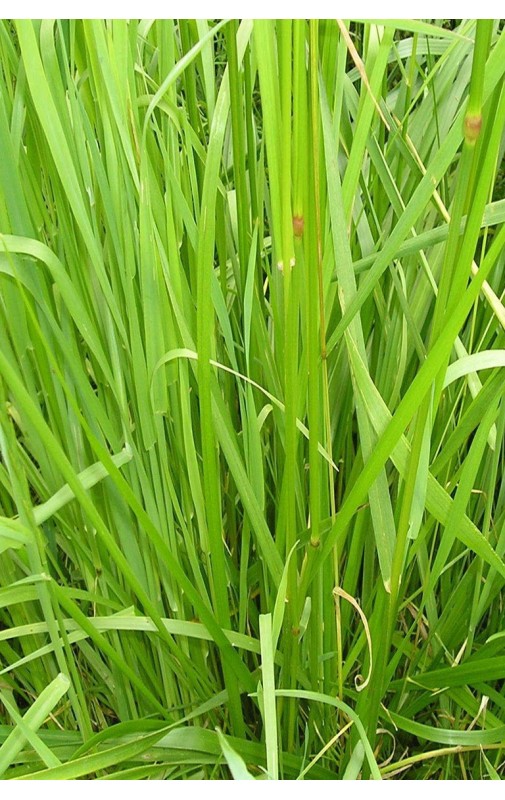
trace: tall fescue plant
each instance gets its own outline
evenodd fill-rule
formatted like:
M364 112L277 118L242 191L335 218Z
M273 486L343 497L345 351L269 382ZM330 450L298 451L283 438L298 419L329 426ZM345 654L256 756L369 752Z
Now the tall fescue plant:
M505 30L500 20L213 20L3 20L0 25L0 571L0 772L4 778L237 778L501 778L505 746L505 627L504 340L505 200L503 196Z

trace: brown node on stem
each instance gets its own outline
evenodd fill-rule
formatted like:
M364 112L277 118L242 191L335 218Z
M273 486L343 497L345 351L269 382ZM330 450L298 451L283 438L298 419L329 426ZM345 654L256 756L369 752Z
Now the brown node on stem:
M471 114L464 117L464 131L465 141L469 144L474 144L478 138L482 127L482 115L478 114Z
M302 237L304 230L304 216L295 215L292 220L293 224L293 228L294 236L298 238Z

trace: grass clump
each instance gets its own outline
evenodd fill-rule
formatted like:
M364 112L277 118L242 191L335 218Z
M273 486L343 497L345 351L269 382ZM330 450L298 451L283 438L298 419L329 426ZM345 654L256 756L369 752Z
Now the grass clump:
M0 451L0 772L4 778L246 779L501 778L505 740L503 589L505 582L504 404L503 400L505 201L496 188L503 184L505 32L500 21L180 20L144 21L21 21L0 23Z

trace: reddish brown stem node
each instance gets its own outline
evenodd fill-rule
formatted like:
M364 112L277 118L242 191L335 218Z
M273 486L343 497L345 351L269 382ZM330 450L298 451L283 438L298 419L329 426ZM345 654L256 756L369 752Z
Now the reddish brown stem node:
M295 237L300 238L303 236L304 228L304 217L296 215L297 216L293 216L293 231Z
M482 126L482 116L473 114L465 116L464 123L464 131L465 141L469 144L474 144L479 137Z

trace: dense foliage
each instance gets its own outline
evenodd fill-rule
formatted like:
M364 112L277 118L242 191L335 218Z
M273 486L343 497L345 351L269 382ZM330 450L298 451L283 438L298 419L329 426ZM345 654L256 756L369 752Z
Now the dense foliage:
M505 625L504 340L505 202L503 195L505 32L500 20L253 21L1 21L0 30L0 772L4 778L229 778L417 778L500 778L505 761Z

